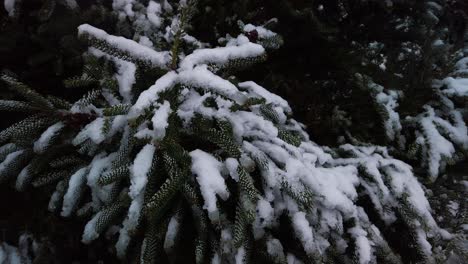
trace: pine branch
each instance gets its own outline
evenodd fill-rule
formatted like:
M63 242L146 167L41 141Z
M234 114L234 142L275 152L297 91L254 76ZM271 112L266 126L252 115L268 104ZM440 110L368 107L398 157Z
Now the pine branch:
M41 95L33 90L23 83L18 81L16 78L4 72L0 73L0 80L4 81L11 90L17 93L34 104L38 107L45 108L49 110L53 110L54 108L51 102Z

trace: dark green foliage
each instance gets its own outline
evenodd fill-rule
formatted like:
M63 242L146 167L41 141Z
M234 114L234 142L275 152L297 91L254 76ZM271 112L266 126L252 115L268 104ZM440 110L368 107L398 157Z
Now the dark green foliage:
M184 180L184 175L181 175L181 172L177 168L173 168L172 173L173 177L165 179L166 180L155 194L151 198L145 206L147 211L153 212L157 212L162 211L165 207L177 193L180 189L183 184Z
M101 94L101 91L96 89L97 90L92 90L90 91L86 94L79 100L74 104L81 108L93 103L94 101L98 99L98 98Z
M98 235L102 233L114 222L125 209L127 205L127 200L126 202L124 197L122 201L117 201L113 203L108 207L103 209L94 216L95 226L95 231Z
M27 163L30 159L32 155L31 151L27 150L19 150L9 154L3 162L5 162L7 158L10 161L7 163L2 163L5 167L0 174L0 182L2 183L19 174L19 173L22 169Z
M107 185L111 183L115 182L123 178L128 177L129 173L129 169L128 166L130 165L124 165L113 169L113 170L106 173L100 177L98 182L99 182L100 185Z
M278 133L278 137L284 141L290 144L295 146L299 146L301 144L302 140L299 136L295 135L294 133L283 129L279 129Z
M204 140L211 142L223 150L228 156L236 158L240 157L240 152L239 147L233 138L232 133L232 129L230 126L229 122L225 121L218 122L218 128L215 127L210 120L205 119L202 117L197 117L193 123L193 127L194 131L198 136Z
M4 145L0 150L0 161L3 161L9 154L22 149L19 148L19 147L14 144L6 144L8 145Z
M31 112L37 109L25 102L9 100L0 100L0 111L9 112L9 111L14 112Z
M86 87L96 83L97 82L94 78L87 76L78 76L76 77L72 77L64 81L64 84L66 88L77 88Z
M37 135L44 129L52 124L55 120L54 118L41 116L37 115L32 116L27 118L19 122L0 132L0 145L10 140L14 142L21 142L25 140L31 140L34 138L33 135Z
M79 157L75 155L70 155L68 156L63 156L50 161L49 163L50 167L55 168L64 168L66 167L79 165L84 163L85 161Z
M127 114L131 106L132 105L126 104L118 104L120 105L115 105L108 108L106 108L103 110L103 114L106 116L111 116Z
M35 187L39 187L44 186L57 181L60 179L64 178L71 175L71 170L67 169L63 170L61 170L51 171L38 176L37 178L32 181L32 185Z
M237 172L239 176L239 184L242 191L242 192L246 194L253 203L257 202L258 200L259 191L255 188L253 179L251 177L247 172L242 166L238 166L237 171Z
M160 253L164 240L165 232L167 228L168 221L159 222L155 221L150 221L155 219L151 219L148 222L147 231L145 232L145 236L142 244L141 251L140 263L145 264L153 264L157 263L158 259L160 259Z
M264 117L276 124L279 123L279 119L278 115L271 105L267 104L264 104L260 106L260 111Z
M41 95L36 92L23 83L19 82L16 78L4 72L2 74L1 72L0 80L1 80L6 83L9 88L16 93L17 93L34 104L38 107L46 108L48 109L52 109L53 107L51 103L45 98Z
M64 99L53 96L48 95L46 98L50 101L55 108L60 109L68 109L72 106L71 103Z

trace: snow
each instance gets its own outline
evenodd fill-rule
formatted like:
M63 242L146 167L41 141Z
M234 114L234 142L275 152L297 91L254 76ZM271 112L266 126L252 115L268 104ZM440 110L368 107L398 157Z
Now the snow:
M87 139L91 139L94 143L98 144L104 141L105 140L105 136L103 133L103 129L105 121L105 119L101 117L97 118L93 121L85 126L77 135L73 140L72 142L74 146L81 144L87 140Z
M227 158L225 161L225 165L227 169L228 170L231 177L237 182L239 181L239 176L237 170L239 163L236 159L232 158Z
M264 235L264 228L269 227L271 227L275 221L274 209L271 205L270 202L263 198L260 198L257 203L256 208L256 216L255 220L253 224L253 233L255 238L258 239L263 237Z
M147 8L147 14L148 20L152 23L154 27L159 28L161 27L162 20L160 16L162 11L161 9L161 5L160 4L153 1L150 1Z
M65 125L61 122L58 122L51 126L42 133L40 137L34 144L34 151L37 153L43 153L50 144L50 141L59 133L61 132Z
M7 156L0 164L0 175L4 174L7 169L8 169L10 165L14 163L17 158L22 154L24 153L24 150L18 150L7 155ZM9 173L7 172L6 172L7 174Z
M267 250L268 254L274 257L276 257L280 259L284 259L283 247L278 239L271 239L266 242L267 246Z
M192 90L193 91L187 91L187 93L183 95L185 97L183 102L179 107L177 111L177 114L187 125L193 117L194 117L195 113L203 112L207 115L208 115L206 110L210 110L211 109L206 109L203 104L204 101L213 95L210 92L206 93L202 96L197 92Z
M16 149L18 147L13 143L10 143L6 144L0 147L0 154L3 156L1 157L0 158L1 159L6 157L2 155L5 155L7 153L11 153L11 151Z
M192 159L191 171L196 177L198 183L204 200L204 204L203 208L208 211L210 219L214 222L217 217L218 210L216 204L217 200L216 195L220 196L224 201L229 197L229 193L223 177L221 171L223 167L221 162L220 162L210 154L198 149L189 153Z
M457 96L461 97L468 96L468 78L458 78L448 77L442 80L442 85L446 85L447 89L442 90L443 92L444 93L450 96Z
M398 112L395 110L398 106L398 96L397 92L393 91L389 91L388 94L383 92L378 93L376 97L376 102L384 106L388 114L388 119L384 121L385 130L388 138L391 140L395 140L402 130L402 126L400 122L400 118Z
M73 9L74 9L78 8L78 4L77 4L76 0L66 0L64 1L68 8Z
M0 263L5 264L20 264L24 263L20 254L19 250L15 247L11 246L4 242L0 244Z
M170 220L166 233L165 239L164 242L164 247L166 250L167 251L172 248L175 244L175 239L178 233L180 226L180 225L179 221L176 216L173 216Z
M245 260L247 256L246 257L246 252L244 247L240 247L240 249L239 247L235 256L235 264L244 264L245 262Z
M124 127L128 130L128 122L144 113L151 117L135 129L135 137L156 140L165 138L169 116L175 111L185 124L189 124L196 112L209 119L229 121L233 128L233 137L241 152L241 158L218 160L214 154L197 149L190 152L192 174L199 186L203 199L203 207L212 223L220 223L227 216L216 207L231 196L226 181L239 182L238 167L242 166L248 171L258 169L262 190L257 202L248 205L257 212L251 226L255 239L265 239L268 254L282 258L287 254L287 263L301 263L292 254L285 252L279 240L273 238L266 230L277 227L280 215L289 214L294 232L308 254L323 254L333 242L343 254L350 243L354 242L359 263L372 263L375 259L375 245L384 240L376 226L372 226L363 209L356 205L359 195L368 195L381 219L388 225L396 220L395 214L401 207L402 198L412 208L417 216L413 222L419 244L428 254L431 250L426 238L438 232L446 237L450 237L436 226L422 186L414 175L411 166L391 157L385 147L344 145L333 149L319 146L310 141L303 125L288 118L292 111L287 101L253 82L243 82L236 85L211 71L208 64L223 65L233 59L260 56L264 51L263 47L250 42L246 36L228 39L228 47L209 49L199 49L182 59L179 69L167 72L139 96L128 115L116 116L108 133L102 134L105 118L99 117L84 127L72 141L77 146L89 139L96 144L106 142ZM87 223L83 237L85 243L97 238L96 223L101 214L100 210L106 203L113 185L101 187L96 183L102 175L113 168L118 154L103 152L95 156L89 167L80 169L71 176L63 201L62 216L70 216L79 200L79 191L87 184L91 190L93 211L98 213ZM422 130L417 136L418 140L427 139L432 145L427 150L431 175L438 173L443 159L452 156L455 150L454 144L468 146L468 133L461 114L450 113L450 122L439 116L437 111L426 106L426 113L413 119L420 123ZM119 232L116 248L118 256L124 256L141 216L146 185L152 169L156 146L147 143L136 155L130 168L130 186L128 192L131 202ZM153 51L145 45L113 36L88 25L81 25L79 31L111 43L142 60L148 60L160 66L168 63L167 54ZM370 87L376 102L384 107L390 117L384 124L388 139L398 139L402 128L397 110L400 94L373 83ZM147 16L154 28L160 28L162 11L167 9L167 2L150 1L146 10L132 10L134 1L116 0L113 4L127 16ZM119 92L127 103L133 102L132 87L135 82L136 67L134 63L114 58L117 68L116 77L119 83ZM222 262L227 255L231 262L243 263L246 249L233 247L232 229L222 226L219 252L214 253L213 263ZM231 107L234 103L243 104L247 98L263 98L279 116L279 122L275 124L262 116L258 105L232 112ZM181 222L177 215L170 219L163 247L168 251L173 247ZM295 131L303 136L303 142L297 147L286 143L278 137L279 128ZM160 97L162 92L182 86L178 104L172 104ZM448 83L445 95L467 88L464 79L444 79ZM261 38L273 37L274 33L262 27L256 27L249 24L242 29L246 32L256 30ZM35 149L42 149L56 132L51 126L40 138ZM27 166L19 175L16 185L23 185L31 176ZM204 103L208 98L213 99L217 107L211 107ZM354 218L357 223L351 228L343 223ZM7 157L0 167L14 159L13 152ZM149 44L151 40L137 36L141 43ZM366 177L360 174L359 168L366 173ZM449 133L441 133L441 127ZM117 102L109 97L108 102ZM455 208L456 204L447 205Z
M63 180L62 180L57 183L55 190L51 196L49 202L48 206L48 210L51 212L53 212L57 211L59 205L62 199L66 186L66 182Z
M146 185L148 178L148 174L152 166L153 155L154 155L156 148L153 144L146 144L140 151L137 155L132 166L130 170L130 178L131 184L129 192L130 198L134 199L140 194Z
M158 52L147 47L139 44L133 40L127 39L123 37L113 36L108 34L104 31L87 24L83 24L78 27L78 31L79 35L87 34L97 39L105 41L111 45L116 47L121 50L140 60L145 61L149 61L153 66L165 69L170 59L169 52Z
M127 116L123 115L118 115L113 118L111 125L108 130L106 134L104 134L104 126L106 121L104 117L99 117L90 123L85 126L72 141L73 145L77 146L83 143L88 139L92 140L95 144L99 144L106 140L106 138L110 138L123 129L127 122Z
M110 192L114 184L107 185L103 187L98 184L99 177L104 173L110 169L111 169L112 163L115 159L117 157L117 153L113 153L108 155L104 152L103 152L95 156L93 160L89 166L89 172L87 176L87 185L91 188L92 202L93 209L97 209L101 206L103 202L107 201Z
M221 264L221 259L218 253L215 253L212 259L211 264Z
M28 165L22 169L19 174L17 178L15 187L17 191L22 191L27 183L30 181L33 175L30 171L31 165Z
M96 231L96 227L98 219L99 219L102 214L102 212L101 211L96 214L93 217L85 226L84 231L82 237L82 242L86 244L88 244L92 241L99 237L99 235Z
M453 144L441 135L432 121L430 117L434 117L434 112L432 108L426 107L427 111L428 109L429 116L428 118L424 118L420 121L421 127L427 141L430 142L431 146L428 153L429 154L428 158L429 174L432 179L435 179L439 173L441 161L443 157L451 157L455 150Z
M189 85L190 86L199 87L207 91L212 91L218 93L236 101L241 103L241 99L246 99L244 98L239 98L238 90L235 85L208 70L207 65L200 65L202 66L197 66L192 70L185 70L179 73L178 79L181 84Z
M115 60L117 68L117 72L115 75L119 85L119 91L120 95L124 98L124 103L131 103L132 97L132 87L135 83L136 67L134 63L122 60L114 57L114 62Z
M161 105L159 107L154 113L152 120L154 131L154 138L158 140L164 138L166 134L166 129L168 126L168 118L172 111L170 107L170 103L167 101L163 101L165 102Z
M364 231L361 227L353 227L348 231L355 240L358 254L359 262L361 264L365 264L370 263L370 262L372 258L372 248L370 243L366 236L368 232Z
M264 88L252 81L248 81L246 82L242 82L237 85L241 88L246 89L250 92L251 92L254 97L258 97L263 98L265 99L267 103L270 103L276 106L280 106L286 113L290 113L291 109L287 101L282 98L279 96L270 92L266 89Z
M139 42L138 43L144 46L151 48L153 48L153 43L148 37L144 36L140 36Z
M132 9L133 9L133 4L134 0L113 0L112 6L114 10L122 10L122 14L132 17L136 14L135 13Z
M68 188L63 198L63 203L61 215L64 217L69 217L79 202L81 195L82 190L86 182L86 175L88 171L87 167L78 170L71 176L68 184Z
M287 255L287 263L290 264L302 264L302 262L298 259L293 254L289 253Z
M419 245L422 251L425 256L432 256L432 248L431 244L427 241L427 236L425 232L423 230L419 229L417 230L416 231L416 238Z
M15 15L15 9L16 1L18 0L4 0L4 7L6 11L7 11L9 16L11 17Z
M391 141L398 140L402 129L402 126L400 120L400 116L396 110L399 105L398 100L400 96L398 92L391 90L385 91L384 87L380 85L375 83L371 80L364 80L363 76L359 74L355 74L357 78L363 81L368 81L368 87L371 91L371 93L374 97L375 102L382 107L384 107L386 112L388 115L387 119L383 120L384 124L385 131L387 138Z
M200 49L196 50L191 54L184 58L180 64L180 68L183 70L188 70L193 68L198 65L207 64L213 64L221 66L227 63L232 60L238 59L242 59L258 57L265 53L265 49L261 45L253 43L248 42L238 46L221 47L206 49Z
M130 237L129 233L137 227L143 205L144 194L144 190L148 180L149 173L153 163L153 156L156 150L155 146L151 144L146 144L137 155L130 169L130 179L131 185L129 191L129 195L132 201L128 210L127 216L123 223L116 246L117 254L119 257L123 257L130 241Z
M454 201L449 201L449 203L447 205L448 210L450 214L454 217L458 214L459 207L460 207L459 203L458 203Z
M140 216L143 203L144 195L139 195L134 199L133 199L128 210L127 216L123 223L122 227L119 231L119 237L117 242L115 246L116 248L117 254L120 258L124 257L130 240L130 233L137 227Z
M302 243L304 248L305 252L309 254L313 254L315 250L314 241L313 231L309 223L306 218L306 216L304 212L296 212L292 217L292 225L296 234Z
M143 110L151 106L159 97L159 93L163 92L171 88L176 84L177 78L177 73L173 71L170 71L158 79L155 84L146 90L141 93L138 99L131 109L129 113L129 118L134 118L138 116Z
M261 26L257 26L250 24L248 24L244 26L243 31L246 32L257 31L259 39L260 38L268 38L276 36L276 33L273 32Z

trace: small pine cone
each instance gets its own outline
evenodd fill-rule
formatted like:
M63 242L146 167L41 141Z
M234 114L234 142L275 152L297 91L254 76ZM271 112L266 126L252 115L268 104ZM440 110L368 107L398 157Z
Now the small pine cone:
M259 35L257 31L258 30L253 30L251 31L246 33L246 35L251 42L256 43L259 37Z
M67 114L62 114L62 117L67 125L73 128L80 128L89 123L95 119L96 119L96 115L92 114L80 113L65 113Z

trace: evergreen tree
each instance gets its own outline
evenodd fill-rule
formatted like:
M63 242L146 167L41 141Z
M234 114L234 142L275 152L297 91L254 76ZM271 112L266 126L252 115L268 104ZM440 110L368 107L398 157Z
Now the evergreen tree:
M467 148L468 136L466 125L467 61L465 51L453 52L448 45L444 19L450 7L433 1L401 3L397 1L373 2L336 1L293 4L288 1L266 2L292 21L306 21L307 28L328 45L336 42L347 21L354 21L361 7L375 8L393 19L391 31L402 31L403 38L417 32L414 42L395 41L402 47L387 50L406 52L401 60L384 52L388 43L352 36L358 40L350 45L359 55L346 54L347 58L360 58L362 64L337 72L352 88L336 93L331 100L338 103L349 96L367 101L367 109L356 109L356 105L329 105L329 120L343 137L329 147L318 145L311 140L303 125L292 118L292 110L287 101L252 81L241 82L251 67L266 67L267 55L284 45L283 38L270 29L276 22L251 9L256 3L242 1L226 5L228 12L238 12L261 26L232 19L215 23L215 33L199 32L197 28L203 13L223 6L209 1L112 1L116 22L111 34L87 23L78 26L78 38L89 47L83 56L83 73L64 80L63 87L88 90L86 94L75 102L37 92L9 71L3 71L0 80L23 100L0 100L0 110L26 112L26 118L0 132L0 182L10 184L20 191L33 187L51 195L48 210L63 216L86 219L81 241L88 244L106 235L117 256L126 262L155 263L175 262L218 263L433 263L466 258L466 210L462 194L453 194L448 201L458 221L434 216L429 201L441 212L437 199L450 192L450 181L439 176L447 165L463 159ZM383 131L383 137L372 139L357 125L370 116L359 114L370 109L375 119L368 122L374 127L366 132ZM405 88L391 90L382 84L386 71L402 79ZM411 108L403 98L420 93L427 93ZM316 84L320 88L336 87L336 82L325 80ZM17 9L8 4L4 4L10 16L17 16ZM418 74L422 81L413 81L416 66L424 66ZM19 254L9 246L1 246L8 255ZM224 27L230 32L224 36L216 30ZM410 17L408 10L418 11ZM425 54L435 55L430 61Z

